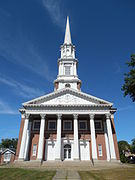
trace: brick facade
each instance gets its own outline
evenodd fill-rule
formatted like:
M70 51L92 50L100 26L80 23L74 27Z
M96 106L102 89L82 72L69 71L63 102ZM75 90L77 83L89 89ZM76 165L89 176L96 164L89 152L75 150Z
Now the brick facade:
M24 124L24 120L26 119L22 118L21 121L21 123L20 128L18 141L17 146L16 155L15 159L17 160L19 155L20 148L22 136Z
M36 160L37 158L38 147L39 139L39 135L40 131L34 131L33 128L33 123L31 131L29 149L28 160ZM103 130L97 131L96 132L96 138L97 152L98 160L107 160L106 151L105 139L104 132L104 127ZM88 140L89 142L90 148L89 146L90 152L90 159L92 159L92 153L91 140L90 125L90 121L88 118L84 118L87 122L87 130L78 130L78 138L81 140ZM48 120L52 120L53 119L48 117L47 116L45 124L44 143L43 156L43 160L45 160L45 150L46 141L47 139L51 139L56 140L57 138L57 130L48 130ZM64 138L74 139L74 130L73 119L72 121L72 130L70 131L65 131L63 128L63 122L62 124L61 137ZM116 135L114 121L112 118L112 127L114 143L116 156L117 160L119 160L119 154ZM18 142L16 154L16 159L18 159L20 147L22 136L24 123L24 119L21 120L21 125L20 130ZM102 145L102 156L99 156L98 150L98 146L99 144ZM37 145L36 155L33 156L33 145ZM83 119L79 117L78 121ZM56 120L57 123L57 121L56 117L52 117ZM67 119L69 118L65 118L63 120Z

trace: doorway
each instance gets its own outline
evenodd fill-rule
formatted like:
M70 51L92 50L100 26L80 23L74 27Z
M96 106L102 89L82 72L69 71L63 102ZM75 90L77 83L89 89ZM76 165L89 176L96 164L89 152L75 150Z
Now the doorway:
M64 160L70 160L71 158L71 145L67 144L65 145L64 146Z

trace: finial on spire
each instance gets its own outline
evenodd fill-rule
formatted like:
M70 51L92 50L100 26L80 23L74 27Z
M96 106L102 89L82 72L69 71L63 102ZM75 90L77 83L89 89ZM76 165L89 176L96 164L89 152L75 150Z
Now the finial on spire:
M69 16L67 16L67 20L66 27L65 35L64 44L71 44L72 43L71 40L70 28L69 21Z

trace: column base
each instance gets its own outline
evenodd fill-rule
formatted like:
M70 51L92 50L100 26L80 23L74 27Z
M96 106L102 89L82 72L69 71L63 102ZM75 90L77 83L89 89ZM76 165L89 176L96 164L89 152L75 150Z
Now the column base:
M79 158L75 158L72 160L76 161L80 161L80 159Z
M55 161L62 161L61 158L55 158Z
M120 162L120 160L114 159L110 159L110 162Z
M44 160L42 159L37 159L34 161L39 162L40 162L40 163Z
M25 161L24 158L17 158L19 159L15 161Z

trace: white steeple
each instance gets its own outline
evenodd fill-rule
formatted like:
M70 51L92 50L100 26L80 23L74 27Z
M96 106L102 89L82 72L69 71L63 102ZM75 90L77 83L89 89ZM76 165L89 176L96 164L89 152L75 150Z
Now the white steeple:
M66 28L65 35L64 44L72 44L71 39L70 28L69 21L69 17L67 15L67 19Z
M81 85L81 81L82 80L78 79L77 70L78 61L75 57L75 47L72 43L71 41L71 37L69 21L69 17L67 17L67 20L65 34L64 44L61 47L61 56L59 60L58 58L58 74L57 78L54 82L55 86L55 90L56 90L68 87L78 90L80 90Z

